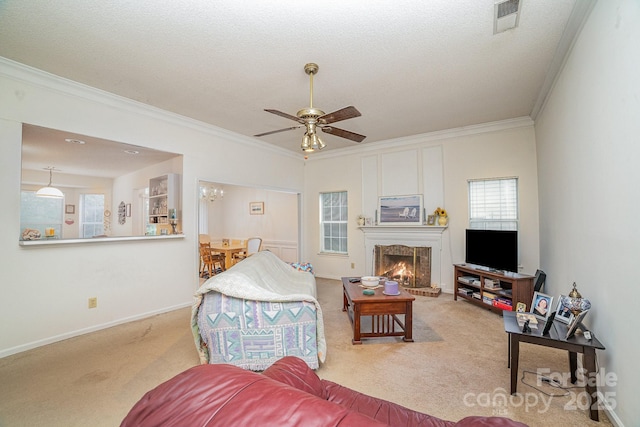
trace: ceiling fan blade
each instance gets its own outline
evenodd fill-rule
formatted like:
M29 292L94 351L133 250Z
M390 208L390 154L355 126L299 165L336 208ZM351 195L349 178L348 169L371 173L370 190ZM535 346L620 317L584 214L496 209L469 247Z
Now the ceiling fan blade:
M356 117L361 116L361 113L353 106L349 106L341 109L324 115L318 118L318 121L322 124L328 124Z
M325 127L321 127L322 131L326 133L332 134L332 135L348 139L355 141L359 143L363 141L367 136L362 135L349 131L329 126Z
M292 130L297 129L304 126L295 126L291 127L277 130L254 135L254 137L259 137L277 133Z
M296 121L300 123L304 123L305 122L301 119L295 116L282 112L278 110L270 109L266 109L263 111L266 111L276 115L278 115L285 118Z

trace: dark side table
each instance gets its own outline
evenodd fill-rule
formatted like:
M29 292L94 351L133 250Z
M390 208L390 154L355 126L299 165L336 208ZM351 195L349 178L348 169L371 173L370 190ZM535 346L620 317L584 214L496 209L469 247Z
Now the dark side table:
M519 353L519 343L523 342L561 349L568 350L569 354L569 360L571 383L575 384L577 380L577 352L584 355L583 362L586 380L585 389L589 398L590 416L592 420L599 421L598 408L598 397L597 388L593 377L596 373L595 350L605 350L603 344L591 333L592 339L588 340L581 334L577 334L566 340L566 336L568 325L555 320L547 335L542 335L545 322L539 322L538 328L526 333L522 333L522 328L518 325L515 312L503 311L504 328L509 337L509 362L511 378L511 394L516 394Z

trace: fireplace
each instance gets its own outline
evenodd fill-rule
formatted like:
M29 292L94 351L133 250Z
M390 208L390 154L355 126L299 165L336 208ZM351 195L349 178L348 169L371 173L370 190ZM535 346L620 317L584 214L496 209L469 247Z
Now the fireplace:
M360 228L364 235L365 245L365 270L367 275L376 275L383 276L377 269L375 250L377 246L403 246L411 248L418 248L418 251L429 250L429 256L416 252L416 260L420 263L413 270L415 275L416 268L422 276L420 281L416 280L415 287L411 282L409 286L403 286L409 293L420 295L427 294L430 286L442 288L442 234L446 227L432 226L384 226L378 225L361 227ZM390 259L400 260L404 256L404 262L409 264L413 269L413 252L409 253L400 252L389 254ZM424 258L429 258L428 264ZM429 272L424 271L428 266ZM389 271L389 266L384 268Z
M423 247L400 245L375 245L374 254L374 263L375 275L379 276L383 276L396 281L401 285L405 287L416 288L431 287L431 247Z

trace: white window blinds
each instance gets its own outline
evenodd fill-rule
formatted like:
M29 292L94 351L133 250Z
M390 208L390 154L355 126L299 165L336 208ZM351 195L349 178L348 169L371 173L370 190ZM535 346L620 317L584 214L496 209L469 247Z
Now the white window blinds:
M517 178L503 178L501 179L493 179L471 180L468 182L469 186L469 227L473 229L502 230L518 230L518 183Z
M347 191L341 192L322 193L320 194L321 252L338 253L343 254L347 254L347 213L348 215Z

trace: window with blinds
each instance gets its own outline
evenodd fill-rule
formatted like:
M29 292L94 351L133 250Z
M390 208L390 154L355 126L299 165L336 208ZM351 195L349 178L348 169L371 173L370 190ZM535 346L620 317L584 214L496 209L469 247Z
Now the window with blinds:
M347 191L342 192L320 193L320 208L321 252L332 253L347 254Z
M469 228L474 229L497 230L518 230L518 183L517 178L505 178L493 179L470 180L468 183L469 187Z

